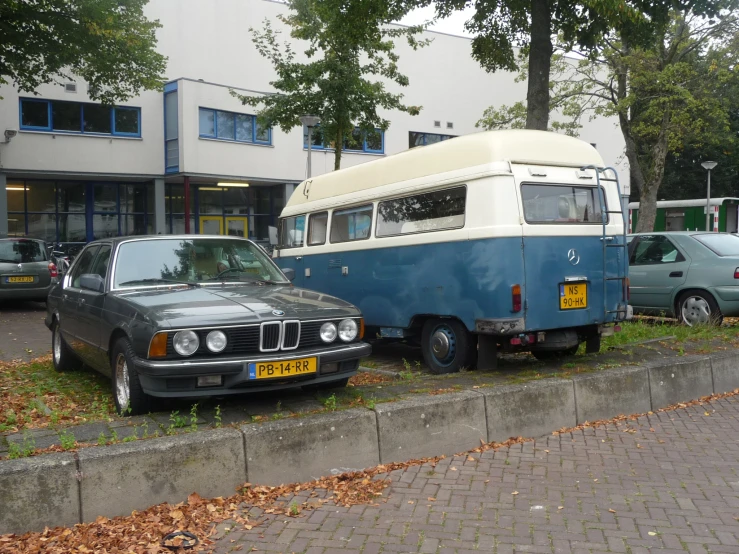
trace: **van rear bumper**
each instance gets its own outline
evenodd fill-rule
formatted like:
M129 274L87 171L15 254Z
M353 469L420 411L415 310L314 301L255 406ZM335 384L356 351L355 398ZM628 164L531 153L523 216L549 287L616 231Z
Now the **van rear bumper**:
M525 330L525 318L502 318L500 319L479 319L475 320L475 332L482 334L505 335L523 333Z

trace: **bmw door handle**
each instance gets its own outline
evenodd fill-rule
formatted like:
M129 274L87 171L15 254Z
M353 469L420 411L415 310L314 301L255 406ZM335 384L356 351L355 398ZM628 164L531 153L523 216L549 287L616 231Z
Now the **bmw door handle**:
M80 304L85 304L86 300L87 299L81 298L79 301Z
M681 271L674 271L669 274L669 277L674 278L678 278L683 276L683 272Z

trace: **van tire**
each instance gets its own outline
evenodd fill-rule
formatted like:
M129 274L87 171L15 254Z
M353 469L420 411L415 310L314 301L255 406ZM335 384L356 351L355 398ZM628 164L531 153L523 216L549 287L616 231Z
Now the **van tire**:
M463 368L471 369L476 360L476 353L473 349L476 345L466 327L459 320L437 318L428 320L423 325L421 345L424 360L433 374L445 374L457 372Z

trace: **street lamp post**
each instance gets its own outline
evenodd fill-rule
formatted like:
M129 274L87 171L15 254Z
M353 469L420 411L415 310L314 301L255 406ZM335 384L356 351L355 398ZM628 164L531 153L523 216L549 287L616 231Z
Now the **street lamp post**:
M311 178L312 144L312 131L315 126L320 122L320 118L318 116L308 115L302 115L300 118L301 124L308 128L307 143L307 178Z
M707 184L707 192L706 215L706 232L710 231L709 225L710 221L710 210L711 188L711 170L717 166L717 162L711 161L706 161L701 164L703 168L708 171Z

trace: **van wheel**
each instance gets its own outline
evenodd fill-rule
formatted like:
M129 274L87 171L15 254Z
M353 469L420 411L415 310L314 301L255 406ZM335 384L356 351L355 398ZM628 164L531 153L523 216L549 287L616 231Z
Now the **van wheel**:
M425 322L423 327L421 345L423 358L433 374L444 374L456 372L463 368L470 368L475 360L472 337L464 325L460 321L449 319L433 319Z
M56 371L63 372L75 370L81 368L81 362L74 355L62 337L60 329L59 322L55 320L52 327L52 351L53 365Z
M694 290L684 293L677 302L677 314L680 322L689 326L704 325L721 325L723 316L717 303L711 294L703 291Z
M562 350L546 350L530 351L536 359L540 361L549 361L559 359L568 356L572 356L576 354L579 348L579 345Z
M150 410L150 398L142 389L136 369L132 361L134 357L132 348L127 338L121 338L114 345L112 359L112 383L114 400L117 413L122 416L147 414Z

